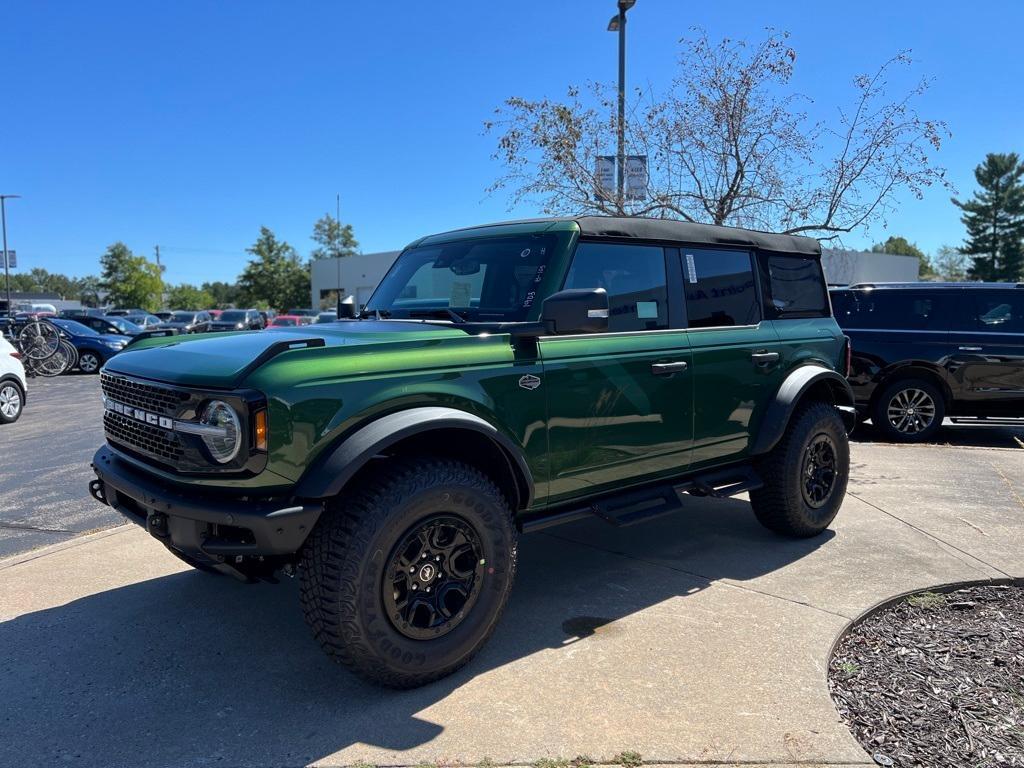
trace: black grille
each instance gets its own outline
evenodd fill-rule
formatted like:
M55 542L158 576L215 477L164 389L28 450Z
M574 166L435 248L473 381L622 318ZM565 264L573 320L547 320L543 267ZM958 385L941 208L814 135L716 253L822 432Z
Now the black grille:
M173 432L140 422L107 410L104 414L104 424L106 435L108 440L167 462L177 462L183 457L184 449L177 435Z
M180 406L190 398L187 392L116 376L103 372L101 376L101 386L104 395L117 402L160 414L174 416Z

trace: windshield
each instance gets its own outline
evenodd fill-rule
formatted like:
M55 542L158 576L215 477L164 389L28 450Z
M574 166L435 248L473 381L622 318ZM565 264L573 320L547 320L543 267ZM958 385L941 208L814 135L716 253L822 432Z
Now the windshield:
M525 320L530 309L538 299L538 289L558 241L553 235L521 235L466 240L409 249L403 252L366 305L365 313L379 312L387 317L454 319L453 314L471 322L512 322Z
M134 332L142 330L138 325L124 318L108 318L108 321L119 330L125 332Z
M92 329L82 324L72 320L62 319L52 319L53 323L70 334L76 336L98 336L99 334Z
M171 316L169 322L186 323L190 323L194 322L196 316L195 313L189 312L174 312Z
M220 314L218 319L223 322L240 322L246 320L246 313L243 311L225 311Z

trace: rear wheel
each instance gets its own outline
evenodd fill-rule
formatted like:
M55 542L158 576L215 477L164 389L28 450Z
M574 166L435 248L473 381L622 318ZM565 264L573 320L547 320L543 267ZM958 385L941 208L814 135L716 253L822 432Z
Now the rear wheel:
M383 471L367 478L330 508L311 535L303 550L301 595L306 619L324 650L342 664L374 682L397 688L417 687L450 674L468 662L493 633L510 593L516 567L516 534L508 501L490 479L473 467L462 462L422 458L390 460Z
M894 382L885 387L876 400L872 413L873 424L887 439L898 442L920 442L930 440L941 427L945 409L944 399L940 390L933 383L920 379L908 379Z
M17 421L21 414L24 401L24 396L20 387L13 382L8 381L0 383L0 423L12 423Z
M793 416L786 433L772 451L759 462L758 469L764 482L763 487L750 493L751 503L757 519L766 527L780 534L797 537L811 537L824 531L835 517L844 499L849 473L849 444L844 424L835 406L818 401L802 406Z
M93 374L97 373L102 365L102 360L98 354L87 350L80 353L78 360L78 366L81 371L86 374Z

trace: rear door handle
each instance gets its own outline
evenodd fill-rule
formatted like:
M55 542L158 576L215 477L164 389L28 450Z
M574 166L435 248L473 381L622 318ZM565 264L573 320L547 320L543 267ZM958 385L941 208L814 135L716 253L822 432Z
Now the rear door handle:
M977 352L982 351L984 347L978 346L960 346L958 351Z
M651 370L654 375L670 375L677 372L684 372L688 367L688 363L684 361L675 361L677 362L659 363L655 363L651 365Z
M780 353L776 352L761 351L752 353L751 358L756 365L762 366L778 362L780 358Z

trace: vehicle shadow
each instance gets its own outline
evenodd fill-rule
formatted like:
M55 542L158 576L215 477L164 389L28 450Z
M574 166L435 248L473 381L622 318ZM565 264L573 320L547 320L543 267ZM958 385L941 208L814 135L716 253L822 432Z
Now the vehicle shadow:
M688 500L683 511L640 526L617 529L598 521L586 521L521 538L518 580L508 609L490 644L461 672L422 689L400 692L377 688L345 672L321 653L301 619L296 582L253 586L197 572L185 572L135 583L0 623L0 702L0 765L47 764L67 760L90 764L165 765L220 761L225 764L295 765L316 761L358 742L398 751L429 743L444 730L445 722L432 722L420 713L480 675L544 650L564 651L612 622L661 602L700 591L718 579L750 580L800 559L831 539L831 530L813 540L788 540L771 535L757 524L746 501Z
M993 448L1024 448L1024 425L991 425L953 424L947 420L943 426L931 440L916 444L923 445L940 445ZM850 437L854 442L867 443L891 443L869 422L861 422Z

